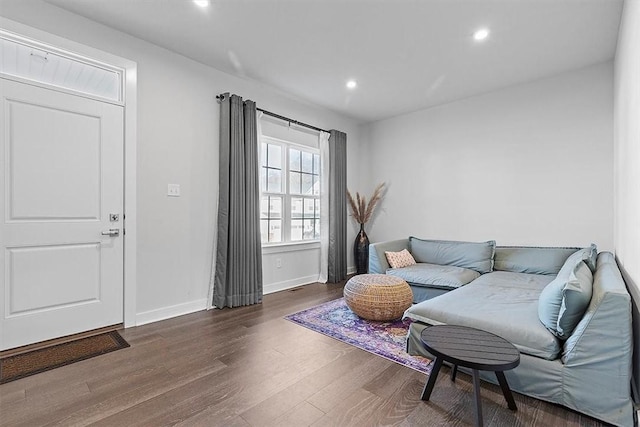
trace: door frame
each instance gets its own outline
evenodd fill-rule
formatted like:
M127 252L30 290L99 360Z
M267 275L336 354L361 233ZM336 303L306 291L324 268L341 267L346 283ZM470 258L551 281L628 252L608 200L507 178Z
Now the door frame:
M124 217L123 228L127 231L123 232L124 246L124 271L123 275L124 297L124 327L136 326L137 264L137 192L136 181L137 171L136 167L137 161L137 63L133 61L36 29L5 18L0 17L0 33L16 36L68 52L73 55L105 63L124 70L123 95L124 119Z

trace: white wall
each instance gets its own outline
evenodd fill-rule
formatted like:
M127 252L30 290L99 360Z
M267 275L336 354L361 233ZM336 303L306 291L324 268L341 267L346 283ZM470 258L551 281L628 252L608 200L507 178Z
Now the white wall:
M3 1L0 13L4 17L39 29L137 62L138 66L138 167L137 171L138 203L138 237L137 312L140 323L206 307L216 216L218 173L218 133L219 107L214 96L227 91L255 101L259 107L326 129L338 129L348 133L348 178L350 185L359 181L359 127L357 122L322 108L300 101L284 93L250 80L234 77L164 49L67 12L40 0L24 1ZM181 184L181 198L167 198L167 183ZM354 231L348 238L348 246L355 235ZM296 271L291 279L305 274ZM297 262L293 253L293 261L282 264Z
M640 284L640 54L640 1L632 1L626 0L624 7L615 62L615 141L614 145L615 159L615 250L619 261L636 284Z
M635 343L634 365L636 385L640 386L640 360L638 356L640 352L640 313L636 305L640 298L640 116L640 33L640 0L625 0L615 60L614 97L614 205L615 219L614 242L617 259L622 270L628 287L635 301L634 335Z
M364 127L363 136L370 147L366 163L369 183L386 181L389 187L378 215L367 230L373 242L413 235L417 237L476 241L495 239L499 245L560 245L583 246L595 241L601 251L613 249L612 142L612 63L606 63L374 123Z

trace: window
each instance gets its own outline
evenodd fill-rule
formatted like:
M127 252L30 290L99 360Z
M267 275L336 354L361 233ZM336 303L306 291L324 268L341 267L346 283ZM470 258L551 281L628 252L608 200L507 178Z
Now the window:
M63 52L58 49L35 42L14 40L14 37L0 34L0 73L52 86L118 102L123 101L122 84L124 71L101 64L86 58Z
M260 183L262 195L261 202L261 231L263 244L319 240L320 236L320 157L317 149L299 145L268 137L262 136Z

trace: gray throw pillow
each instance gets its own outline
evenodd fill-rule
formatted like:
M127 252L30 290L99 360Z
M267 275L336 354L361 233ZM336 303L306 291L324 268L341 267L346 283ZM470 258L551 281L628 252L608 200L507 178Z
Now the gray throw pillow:
M584 249L570 256L565 263L555 279L544 288L539 297L538 311L539 319L550 332L562 339L567 339L580 321L589 304L592 295L593 275L585 260L583 260Z
M440 240L426 240L413 237L409 237L409 249L417 263L425 263L441 265L450 265L474 270L482 274L491 272L493 268L493 262L495 250L495 241L479 242L448 241Z

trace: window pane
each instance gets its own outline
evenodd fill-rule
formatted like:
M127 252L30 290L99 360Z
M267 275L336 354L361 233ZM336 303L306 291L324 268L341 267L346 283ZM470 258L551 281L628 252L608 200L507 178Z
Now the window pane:
M301 198L292 198L291 201L291 217L294 218L302 218L303 216L303 199Z
M261 239L262 243L266 243L269 242L268 229L268 220L264 219L260 221L261 235Z
M301 169L300 162L301 158L301 154L300 150L293 149L289 149L289 160L290 170L293 171L300 171Z
M267 144L265 143L261 143L261 166L267 166Z
M319 239L320 237L320 220L318 219L316 220L315 221L315 232L314 237L315 239Z
M315 212L314 217L316 218L320 218L320 199L314 199L314 204Z
M274 219L281 219L282 217L282 198L280 197L269 197L269 218Z
M280 146L272 144L268 144L268 166L274 168L278 168L278 169L282 168L282 150Z
M260 212L260 218L263 219L268 219L269 215L269 197L262 197L261 199Z
M304 200L304 217L307 218L313 218L314 216L314 199L307 198L305 199Z
M302 190L301 194L309 195L313 194L313 175L312 175L304 173L302 175Z
M308 220L304 219L304 225L303 240L310 240L314 238L314 220Z
M291 240L294 241L298 241L302 240L303 232L303 221L301 220L292 220L291 223Z
M262 192L266 191L267 187L267 170L265 167L261 167L260 170L260 188L261 192Z
M280 220L270 220L269 223L269 242L282 242L282 221Z
M313 173L317 175L321 174L320 173L320 157L318 154L314 154L313 159Z
M311 153L306 152L302 152L302 170L303 172L312 173L313 171L313 154Z
M268 169L268 177L267 192L282 192L282 171L277 169Z
M316 195L320 195L320 180L318 175L313 175L313 194Z
M298 172L290 172L289 177L290 177L289 188L289 193L292 194L301 194L301 174Z

